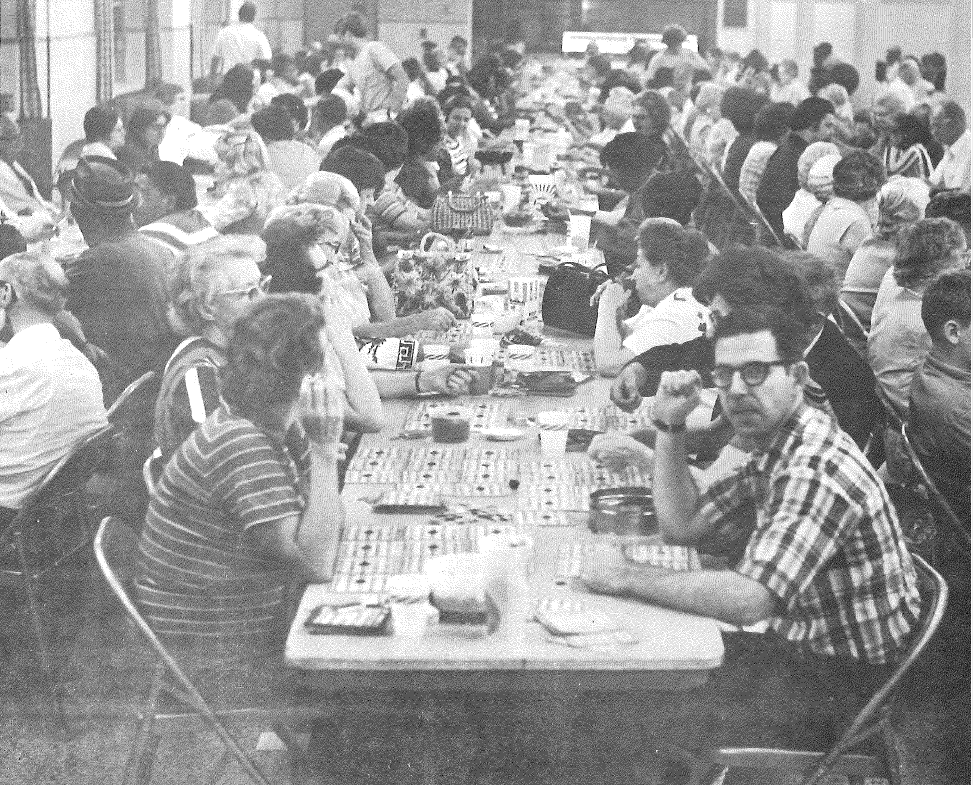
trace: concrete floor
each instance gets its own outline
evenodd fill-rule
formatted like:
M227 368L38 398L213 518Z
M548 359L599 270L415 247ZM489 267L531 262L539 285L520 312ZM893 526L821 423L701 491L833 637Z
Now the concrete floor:
M59 589L45 592L46 606L54 610L56 658L64 690L69 725L66 737L46 721L47 693L38 681L33 648L18 596L6 594L0 602L0 643L0 782L5 785L108 784L119 782L133 737L135 712L150 672L150 663L91 563L72 570ZM908 785L969 783L969 775L957 772L948 759L949 737L943 698L926 683L915 681L903 689L896 714ZM167 726L152 775L155 785L207 782L223 750L203 724L191 721ZM476 782L580 782L627 783L658 781L651 760L642 758L608 768L596 760L588 760L585 773L573 763L545 777L529 769L478 776ZM393 727L379 733L374 758L397 753L398 763L394 776L382 776L381 766L369 766L370 774L354 778L366 782L420 782L421 756L416 753L413 734ZM468 782L450 766L468 751L451 747L445 740L435 752L439 783ZM258 751L253 756L275 782L288 782L288 767L281 751ZM626 749L639 750L638 722L619 713L616 742ZM247 749L255 750L263 727L245 722L233 726ZM222 784L246 781L234 764L220 766ZM557 714L546 714L542 721L557 724ZM553 711L548 706L535 708L538 713ZM477 739L466 738L471 747Z

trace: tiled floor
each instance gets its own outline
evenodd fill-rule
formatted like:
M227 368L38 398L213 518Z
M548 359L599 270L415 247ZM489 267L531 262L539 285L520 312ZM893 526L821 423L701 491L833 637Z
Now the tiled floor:
M67 741L45 721L46 694L37 681L30 641L15 597L0 600L0 629L6 653L0 652L0 784L46 785L84 783L117 784L133 737L135 710L147 678L149 663L113 601L108 596L92 564L79 569L60 591L47 593L47 605L56 610L56 650L65 692L69 728ZM945 725L942 699L924 685L912 684L904 692L897 714L908 785L970 782L950 772L945 750L950 728ZM166 727L151 781L157 785L203 783L219 761L222 748L199 722ZM597 742L586 774L570 766L555 775L542 777L536 770L514 766L487 774L481 767L476 781L495 783L559 782L646 783L657 781L656 772L643 756L635 756L626 767L602 768ZM394 773L383 770L384 764L370 766L355 779L362 782L419 783L422 757L415 754L414 728L391 727L372 741L371 762L397 760ZM437 783L469 782L456 771L478 740L461 732L436 743ZM645 747L637 719L620 713L617 719L616 748L637 751ZM288 772L282 752L256 750L253 756L275 782L288 782ZM247 749L255 750L262 728L253 722L234 726ZM546 705L529 709L553 727L561 720L557 708ZM222 783L244 782L239 770L232 764L221 767ZM349 782L347 767L344 775L328 778L332 782ZM348 743L362 744L367 727ZM500 723L512 722L512 717L501 716Z

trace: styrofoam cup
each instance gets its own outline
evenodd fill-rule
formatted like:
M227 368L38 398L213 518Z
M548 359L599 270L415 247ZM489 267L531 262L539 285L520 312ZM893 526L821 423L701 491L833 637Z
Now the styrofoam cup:
M590 240L590 236L592 220L591 216L582 214L571 213L569 219L569 240L571 245L579 251L587 250Z

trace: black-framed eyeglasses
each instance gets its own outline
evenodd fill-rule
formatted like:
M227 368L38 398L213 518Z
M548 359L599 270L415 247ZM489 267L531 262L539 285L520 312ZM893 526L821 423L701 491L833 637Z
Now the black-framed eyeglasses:
M772 367L777 366L789 367L791 363L780 361L752 361L739 366L716 365L711 372L710 376L714 386L722 390L730 388L736 373L739 372L742 380L749 387L757 387L766 381Z

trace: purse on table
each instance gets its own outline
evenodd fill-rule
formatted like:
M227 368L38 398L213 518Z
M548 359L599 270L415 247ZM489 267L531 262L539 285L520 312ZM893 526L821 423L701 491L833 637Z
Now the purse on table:
M589 337L594 337L598 314L597 307L590 305L590 299L600 284L610 279L602 267L590 268L575 262L563 262L555 267L549 277L544 291L542 303L542 316L545 326L577 333Z
M423 237L418 251L400 252L392 276L392 287L394 295L396 315L404 316L443 306L460 319L470 318L479 284L475 267L470 254L458 253L455 242L439 234L429 233Z
M494 224L494 214L486 197L482 194L464 194L450 192L437 196L432 208L431 221L432 232L448 234L490 235Z

